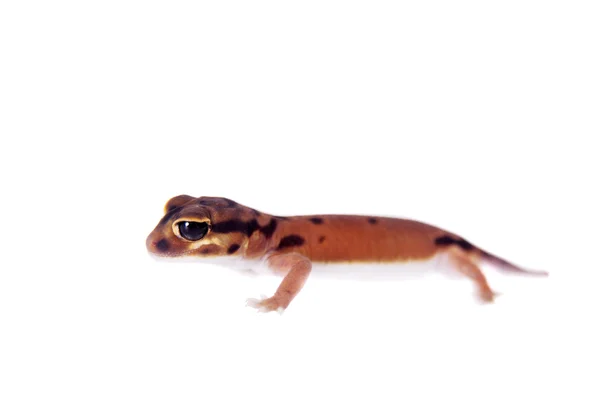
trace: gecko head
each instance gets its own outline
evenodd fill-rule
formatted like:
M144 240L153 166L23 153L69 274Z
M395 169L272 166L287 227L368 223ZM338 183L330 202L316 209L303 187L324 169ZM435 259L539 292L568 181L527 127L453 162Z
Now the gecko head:
M248 239L247 230L248 222L243 222L250 210L228 199L212 197L204 197L196 198L186 195L179 195L169 200L164 207L164 215L147 238L146 247L151 254L166 257L180 257L185 256L208 257L234 255L240 255L247 244Z

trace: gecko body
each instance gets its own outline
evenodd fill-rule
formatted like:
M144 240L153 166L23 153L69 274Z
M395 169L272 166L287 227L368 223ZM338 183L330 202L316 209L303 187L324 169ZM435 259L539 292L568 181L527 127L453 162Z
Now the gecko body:
M248 305L263 311L285 310L300 291L311 272L313 263L325 264L338 263L381 263L388 264L429 261L442 258L447 263L475 282L481 299L487 302L493 301L495 295L478 265L484 261L501 268L531 275L547 275L547 272L526 270L478 248L458 235L431 225L412 220L386 217L350 215L318 215L283 217L271 215L240 204L227 198L180 195L169 200L164 207L165 214L147 238L146 245L149 252L161 257L197 257L215 261L230 260L263 263L272 271L285 276L273 296L260 300L249 299ZM402 268L391 264L389 268Z

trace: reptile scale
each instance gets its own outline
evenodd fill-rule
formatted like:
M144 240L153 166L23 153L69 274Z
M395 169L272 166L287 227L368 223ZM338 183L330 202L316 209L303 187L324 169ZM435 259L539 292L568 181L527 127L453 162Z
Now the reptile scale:
M348 215L315 215L286 217L270 215L242 205L226 198L179 195L169 200L165 206L165 214L147 238L146 247L151 254L164 257L179 257L188 256L204 258L212 262L224 257L226 261L241 261L250 269L259 265L265 265L273 272L285 276L272 297L259 300L249 299L247 304L261 311L284 311L300 291L313 268L313 264L350 263L386 263L391 268L401 268L403 264L419 261L437 260L454 267L476 283L481 301L492 302L495 296L479 266L483 261L506 270L532 275L547 276L547 272L527 270L478 248L459 236L431 225L411 220L385 217Z

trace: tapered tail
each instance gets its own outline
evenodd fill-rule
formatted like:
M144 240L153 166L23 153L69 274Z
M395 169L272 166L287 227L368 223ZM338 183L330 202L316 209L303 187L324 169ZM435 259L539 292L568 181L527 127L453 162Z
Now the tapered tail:
M543 276L547 276L550 274L545 271L525 269L507 261L504 259L489 253L482 250L479 250L483 260L500 269L512 272L530 275Z
M449 234L440 236L435 239L435 244L441 247L456 246L468 253L479 253L483 261L485 261L496 267L507 271L529 275L544 276L548 276L549 272L534 270L530 270L522 268L504 259L487 252L479 248L462 238Z

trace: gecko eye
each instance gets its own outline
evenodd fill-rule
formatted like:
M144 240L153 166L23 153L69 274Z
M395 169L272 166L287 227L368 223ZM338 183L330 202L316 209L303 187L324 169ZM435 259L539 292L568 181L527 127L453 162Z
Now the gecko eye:
M209 224L204 222L188 221L182 221L177 224L178 226L180 235L185 239L192 241L197 241L204 237L207 233L209 229Z

